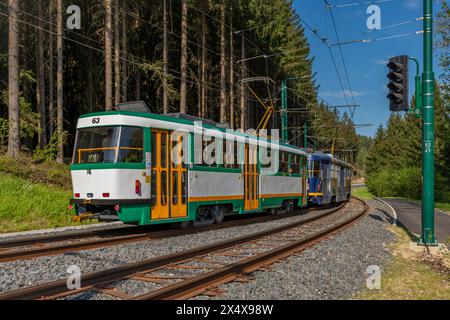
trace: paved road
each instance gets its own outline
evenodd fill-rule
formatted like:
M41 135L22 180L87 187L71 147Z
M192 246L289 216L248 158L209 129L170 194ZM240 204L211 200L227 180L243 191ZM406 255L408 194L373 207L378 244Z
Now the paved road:
M380 198L384 201L388 203L395 209L397 216L398 221L407 229L412 233L417 235L421 234L422 217L421 206L415 203L408 200L400 199ZM446 214L442 212L436 211L435 216L435 234L439 242L444 243L450 236L450 215Z

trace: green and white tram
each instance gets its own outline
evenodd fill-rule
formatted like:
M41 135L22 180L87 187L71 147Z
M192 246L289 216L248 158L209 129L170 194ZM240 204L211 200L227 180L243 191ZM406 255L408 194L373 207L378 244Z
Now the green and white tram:
M308 201L307 188L307 154L301 149L252 135L230 131L209 121L183 115L158 115L149 113L143 102L118 105L119 111L107 112L84 115L78 121L75 147L71 171L73 186L73 198L70 203L75 209L79 218L97 218L105 220L119 220L125 223L144 225L184 222L222 222L226 215L262 212L280 213L293 211L297 207L306 206ZM213 161L204 155L210 155Z

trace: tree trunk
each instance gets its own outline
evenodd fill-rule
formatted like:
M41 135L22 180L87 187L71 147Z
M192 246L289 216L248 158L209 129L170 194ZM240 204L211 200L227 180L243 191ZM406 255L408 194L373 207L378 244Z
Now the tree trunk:
M186 113L187 109L187 91L186 87L187 69L188 58L187 54L188 38L188 28L187 24L188 14L188 4L187 0L181 0L182 9L181 40L181 72L180 95L180 113Z
M167 0L163 0L163 65L163 111L165 114L169 113L168 89L168 65L169 61L168 42L168 33L167 4Z
M136 98L134 99L139 100L141 100L141 70L138 68L136 72L136 90L135 94Z
M49 36L49 54L48 52L49 60L49 104L48 108L49 116L49 134L51 138L54 133L55 129L54 108L54 37L53 32L54 10L54 4L53 0L51 0L49 10L49 31L50 29Z
M243 82L242 82L246 77L246 66L245 61L244 61L246 57L245 46L245 38L243 32L242 34L241 52L242 56L241 57L242 61L241 70L242 75L241 75L240 96L240 102L241 124L241 129L245 130L246 128L246 121L247 121L245 105L246 100L245 93L245 86Z
M221 6L220 39L221 54L220 63L220 122L224 124L227 120L226 109L226 50L225 27L225 21L226 17L225 0L223 0Z
M20 120L19 97L19 45L18 40L19 36L18 13L19 0L9 0L9 25L8 60L8 64L9 76L8 80L9 118L9 125L8 156L14 158L18 158L20 154Z
M115 0L114 9L114 23L115 27L114 32L115 50L114 57L114 69L115 83L114 87L115 93L115 104L121 103L121 74L120 55L121 57L120 48L120 25L119 16L120 18L119 11L120 7L119 6L119 0Z
M207 108L206 97L207 93L206 88L206 83L207 51L206 46L207 26L205 13L203 12L201 17L202 31L202 47L201 70L201 117L206 118L208 113ZM203 0L203 11L205 12L209 9L207 7L208 5L208 0Z
M231 1L230 6L230 40L229 38L230 44L230 124L231 128L235 128L235 107L234 103L235 98L234 83L235 83L234 78L234 43L233 39L234 35L233 26L233 4Z
M127 82L128 78L127 69L127 13L126 15L127 7L127 0L123 1L122 24L122 53L123 57L122 64L122 100L126 102L128 98L128 94L127 93L128 89Z
M112 9L111 0L105 0L106 21L105 32L105 107L106 111L111 111L113 106L112 71Z
M89 113L93 112L94 106L94 81L93 76L94 78L94 74L93 49L88 47L88 54L87 58L88 62L87 79L88 84L87 85L87 108ZM91 5L87 5L87 16L85 20L84 18L85 24L84 22L84 27L85 37L89 37L90 22L92 21L92 9ZM89 45L92 46L92 42L93 41L89 40Z
M57 0L57 123L58 141L57 162L62 163L64 162L64 144L63 121L63 15L62 0Z
M43 15L42 0L37 1L38 16L37 41L37 65L37 86L36 91L37 109L40 116L40 124L39 145L42 149L47 143L47 122L46 107L45 84L45 69L44 56L43 31Z

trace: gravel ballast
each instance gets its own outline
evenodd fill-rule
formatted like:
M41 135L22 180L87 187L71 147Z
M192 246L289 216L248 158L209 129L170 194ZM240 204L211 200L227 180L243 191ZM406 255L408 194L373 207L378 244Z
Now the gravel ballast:
M382 266L390 256L384 245L393 241L394 237L385 227L387 222L385 214L381 212L372 213L356 225L331 239L273 266L274 272L258 272L252 275L256 280L246 283L234 283L223 286L226 292L220 299L333 299L348 298L353 293L361 289L365 282L367 267L374 264ZM66 271L69 266L76 265L85 273L102 270L121 265L189 249L287 224L302 218L302 215L281 220L205 232L166 239L133 243L88 251L84 251L26 261L19 261L0 264L0 292L2 293L69 277ZM126 292L140 292L148 285L135 282L124 282L120 287ZM94 298L105 299L103 295L82 294L79 298Z
M69 276L66 272L69 267L78 266L84 274L118 266L189 249L265 230L284 225L303 219L305 215L299 215L289 218L267 222L210 231L158 240L152 240L126 244L92 250L68 253L56 256L42 257L36 259L17 261L6 263L0 263L0 294L10 291L41 284L61 279L65 279ZM318 214L325 211L316 211L312 214Z
M384 212L376 210L371 212L366 218L352 227L328 240L298 254L271 266L272 271L256 272L251 275L252 280L247 283L232 283L219 287L225 293L216 299L234 300L247 299L252 300L256 299L267 300L308 300L349 299L356 293L360 292L365 286L368 275L366 271L369 266L378 265L383 272L383 266L387 264L391 256L387 246L395 240L395 235L386 229L386 225L389 223Z

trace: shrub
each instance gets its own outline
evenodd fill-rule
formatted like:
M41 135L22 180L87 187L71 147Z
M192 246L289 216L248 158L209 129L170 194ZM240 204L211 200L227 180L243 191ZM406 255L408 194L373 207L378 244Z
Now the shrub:
M421 169L416 167L397 169L386 167L375 174L368 177L367 184L370 191L377 196L392 197L401 197L417 199L421 197Z

